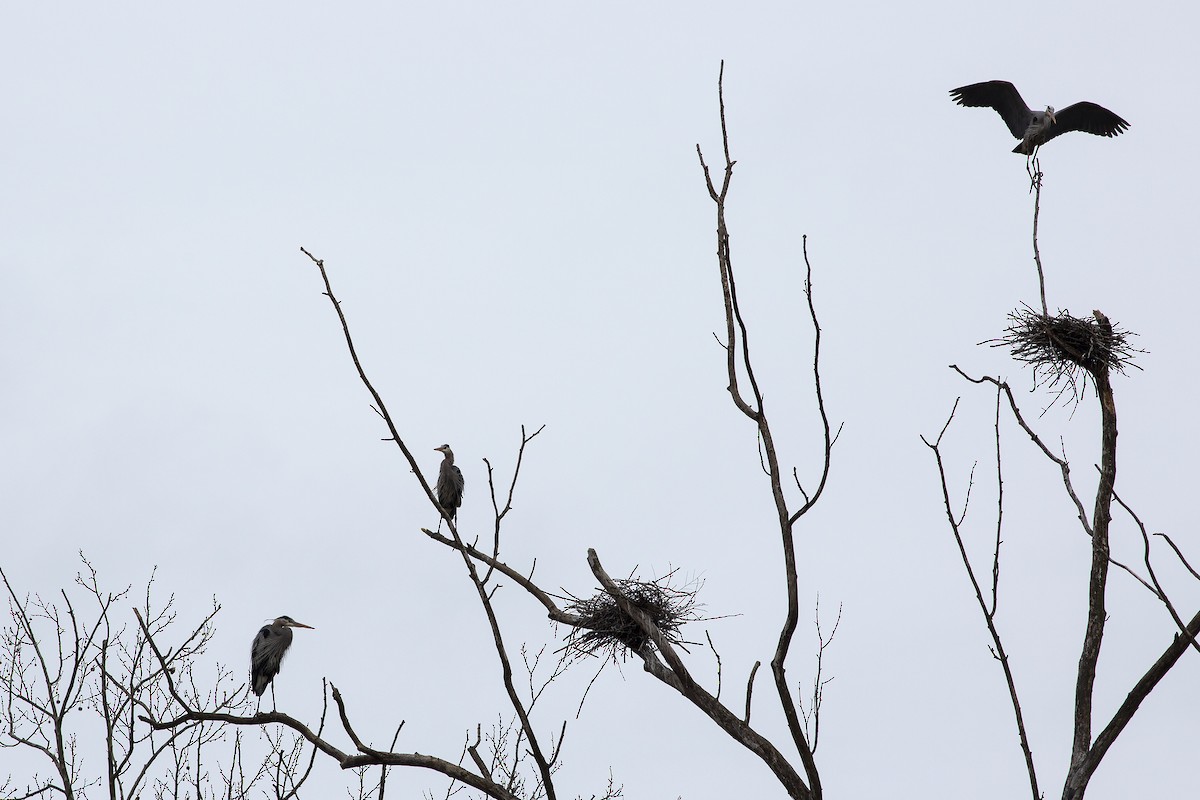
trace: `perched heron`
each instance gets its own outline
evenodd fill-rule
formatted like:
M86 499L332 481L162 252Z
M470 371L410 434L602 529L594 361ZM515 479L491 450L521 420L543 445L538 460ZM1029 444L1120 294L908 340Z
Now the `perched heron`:
M454 463L454 455L448 443L434 449L444 454L435 488L435 493L439 504L444 508L450 519L456 519L457 509L461 506L464 488L464 481L461 471Z
M950 92L952 100L965 107L991 107L1000 114L1013 136L1022 140L1011 152L1032 155L1035 149L1057 136L1072 131L1080 131L1104 137L1115 137L1130 127L1129 123L1108 109L1091 102L1079 102L1057 111L1049 105L1044 111L1034 111L1027 106L1013 84L1007 81L993 80L956 88Z
M275 619L272 623L261 628L252 643L250 672L252 691L260 698L278 673L284 656L292 642L293 636L291 628L315 629L308 625L300 623L288 616L282 616Z

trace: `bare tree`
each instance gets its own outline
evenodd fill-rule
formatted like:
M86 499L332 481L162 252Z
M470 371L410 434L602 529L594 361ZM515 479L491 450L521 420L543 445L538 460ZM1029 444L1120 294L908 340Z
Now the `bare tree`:
M1052 317L1046 301L1045 274L1038 244L1038 224L1043 177L1037 158L1029 169L1034 205L1032 242L1042 310L1040 314L1026 307L1012 313L1006 334L991 344L1008 347L1015 359L1032 367L1035 386L1049 388L1055 401L1083 402L1090 381L1099 407L1100 456L1091 512L1076 490L1067 453L1056 454L1023 415L1009 384L997 377L972 377L955 365L951 367L970 383L995 387L994 463L997 494L989 589L983 586L965 543L964 522L974 480L974 470L960 512L955 512L941 446L957 410L958 402L935 440L923 439L935 458L947 520L992 642L992 653L1001 666L1013 712L1032 797L1039 800L1042 794L1009 653L1005 649L996 619L999 602L1004 499L1001 448L1001 415L1006 410L1040 453L1056 466L1083 533L1091 540L1086 617L1076 675L1071 754L1062 789L1063 800L1081 800L1097 767L1139 707L1190 646L1200 651L1195 638L1200 631L1200 610L1185 624L1157 577L1151 561L1151 539L1139 517L1117 497L1117 416L1112 374L1136 366L1128 334L1097 309L1089 320L1074 317L1064 310ZM1123 570L1160 601L1179 630L1151 662L1098 734L1093 734L1095 684L1107 619L1107 585L1110 565ZM1110 543L1114 501L1125 508L1141 535L1146 575L1112 557ZM1175 555L1191 570L1179 549L1167 538Z
M312 750L300 739L273 739L269 754L258 761L248 775L243 771L241 739L235 739L228 767L218 766L224 759L225 727L210 721L189 721L164 733L147 726L143 717L168 715L178 699L220 711L249 707L245 684L229 668L203 664L213 637L217 604L165 654L156 650L151 639L175 637L180 625L173 598L161 605L153 599L154 577L131 610L130 587L114 593L103 589L93 566L85 558L73 591L61 590L55 600L20 593L2 569L0 573L8 598L9 622L0 632L0 746L44 763L22 782L0 783L0 795L17 798L103 796L116 800L141 797L184 798L244 797L255 786L278 797L292 796L307 774L300 767L302 752Z
M17 793L24 798L56 793L73 798L94 787L113 797L299 797L318 759L355 772L348 783L359 798L384 798L392 768L421 769L446 782L443 796L480 795L501 800L543 800L588 796L558 786L569 721L547 716L542 699L566 669L595 655L601 664L632 658L656 684L685 700L680 716L706 719L761 762L790 798L820 800L824 788L816 757L826 685L825 658L842 616L823 624L817 604L815 664L810 682L790 676L803 603L797 534L801 522L825 494L839 432L827 413L821 370L822 341L805 238L803 249L807 319L812 329L811 367L804 365L814 396L813 424L823 444L810 465L785 465L765 399L767 379L757 368L739 294L727 215L735 166L726 117L722 66L718 89L722 165L711 168L699 145L696 151L706 190L715 207L716 261L725 325L719 342L730 401L754 432L773 519L767 535L780 546L776 573L787 600L772 628L768 699L784 722L777 730L752 723L758 659L732 702L723 699L723 658L711 635L705 637L717 668L689 651L684 627L699 622L697 587L675 585L672 575L647 577L605 567L595 547L583 554L596 584L584 592L549 591L532 564L515 566L502 555L505 529L530 447L544 430L522 427L509 474L485 459L492 514L486 531L463 533L452 509L441 506L403 431L417 422L396 418L366 372L324 260L300 248L318 273L354 367L396 452L445 526L420 530L462 568L491 634L487 647L506 701L503 710L485 712L469 726L458 754L429 755L400 744L403 720L381 731L361 731L353 722L355 706L367 702L331 684L323 685L323 711L316 721L254 710L244 687L220 666L206 691L197 673L217 610L181 634L170 604L158 609L147 594L129 616L115 613L129 593L103 594L92 571L79 579L92 613L82 622L75 602L63 592L64 608L17 594L4 575L15 622L4 639L5 745L35 753L47 761L46 777L35 776ZM1075 490L1068 460L1052 451L1021 413L1009 385L997 378L967 378L996 388L995 461L999 499L994 527L989 527L990 578L973 563L963 522L969 494L956 514L941 447L955 413L935 440L925 442L935 457L947 519L1005 678L1033 798L1042 796L1013 666L998 623L1004 503L1000 419L1006 408L1037 449L1055 464L1092 546L1087 613L1076 681L1072 757L1064 782L1064 799L1080 799L1098 764L1143 701L1188 647L1197 648L1200 612L1185 622L1167 596L1150 562L1151 537L1140 520L1116 495L1116 410L1110 373L1132 364L1127 335L1097 311L1091 320L1049 315L1035 230L1042 176L1036 173L1034 245L1043 312L1017 312L1003 342L1048 385L1077 398L1090 380L1101 405L1101 456L1091 512ZM1093 737L1093 694L1106 618L1106 587L1110 563L1125 571L1162 602L1179 630L1100 732ZM494 601L501 581L518 588L531 608L565 630L562 646L514 644ZM95 709L106 745L105 776L83 777L68 711ZM1145 572L1112 560L1109 543L1114 501L1128 512L1144 540ZM263 738L266 756L246 755L252 732ZM612 777L595 797L618 798L623 789Z
M748 327L739 302L725 214L734 167L725 116L722 67L719 95L724 167L719 189L698 146L697 151L709 194L716 205L718 272L726 318L724 347L729 391L736 409L751 422L761 445L761 467L768 482L778 529L787 602L770 662L775 697L786 721L786 745L778 745L750 723L756 663L736 712L720 701L720 671L713 691L688 663L678 628L695 620L693 595L662 580L612 579L594 548L587 551L587 562L600 587L596 596L570 599L566 605L532 579L532 569L517 569L501 559L502 534L528 447L542 431L523 428L510 479L500 487L492 462L486 461L493 522L487 539L462 537L455 517L437 503L436 494L401 431L401 425L367 375L324 261L302 248L321 276L324 292L336 314L350 358L392 442L449 532L422 529L430 540L458 553L492 634L492 646L512 721L494 726L486 736L480 724L457 760L415 753L376 749L361 738L351 723L349 703L337 687L329 687L349 747L336 745L330 737L283 713L235 715L206 707L174 689L171 674L164 675L178 711L171 717L150 713L143 718L156 730L170 731L186 725L213 723L240 726L280 725L289 728L343 768L414 766L440 773L452 781L447 797L463 785L494 798L558 798L555 776L567 730L567 721L535 724L534 707L548 684L520 686L493 598L500 575L522 589L551 619L569 630L566 657L598 654L638 657L647 673L678 694L744 748L758 756L791 798L820 799L823 790L814 756L825 682L818 669L807 709L797 697L786 667L800 619L800 589L797 571L796 525L821 497L829 477L835 436L826 413L820 373L820 338L807 255L805 293L813 331L812 378L824 448L811 482L801 481L798 469L781 465L748 340ZM819 631L819 660L832 639ZM620 787L610 784L604 797L619 797ZM547 681L552 682L566 662L560 662Z

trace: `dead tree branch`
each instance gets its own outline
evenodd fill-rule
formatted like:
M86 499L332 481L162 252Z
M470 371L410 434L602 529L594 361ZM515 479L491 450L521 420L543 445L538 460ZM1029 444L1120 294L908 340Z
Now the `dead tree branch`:
M302 248L302 252L318 267L328 297L335 308L348 350L360 379L374 400L376 410L391 434L390 438L401 451L429 500L440 512L449 529L452 546L461 556L468 575L475 588L493 636L493 644L500 662L503 683L511 705L520 721L523 735L529 744L530 752L537 766L548 800L556 800L550 759L544 753L529 717L527 708L513 681L513 672L487 583L497 562L501 522L511 508L511 499L526 444L540 432L541 428L528 437L522 429L522 442L507 502L503 511L497 510L495 517L494 552L485 577L480 576L470 547L460 537L455 520L437 501L381 396L368 377L356 351L348 322L334 293L323 261ZM493 486L493 505L497 505ZM491 466L489 462L489 482L491 482ZM525 580L525 585L532 586L531 582Z
M669 639L654 623L646 610L630 599L604 569L594 549L588 549L588 563L602 588L614 598L624 613L638 624L647 640L637 651L647 672L673 688L703 712L736 741L759 757L775 775L790 796L799 800L812 800L816 796L792 766L772 743L739 718L696 682Z
M752 360L747 326L738 299L730 236L727 224L727 203L735 162L731 157L723 87L723 62L719 83L719 107L724 163L723 177L718 188L699 145L696 149L708 192L716 207L717 258L725 313L725 340L721 343L726 355L726 371L730 396L736 408L754 424L777 515L783 554L787 609L771 663L777 694L792 738L815 798L822 797L820 777L786 673L786 662L799 620L799 595L794 528L797 522L821 497L829 476L835 435L832 430L825 407L820 371L821 330L814 305L811 264L808 259L806 237L803 250L806 270L805 291L814 337L812 366L817 408L821 420L824 448L819 478L811 495L795 480L804 500L795 511L791 510L783 486L783 475L772 430L765 410L764 399ZM745 375L752 398L746 399L739 382L739 375Z
M961 558L992 641L993 655L1002 667L1018 731L1019 742L1025 762L1033 800L1041 800L1034 761L1028 739L1024 718L1008 654L1005 649L995 621L997 598L997 582L993 583L992 601L990 607L967 552L961 528L963 516L955 517L941 449L941 443L954 417L958 403L956 399L955 405L937 438L932 443L922 435L922 441L934 455L941 487L944 510ZM1002 504L997 515L997 548L992 571L995 581L998 574L999 522L1002 517ZM996 448L999 454L999 433L997 428ZM1000 472L997 468L997 482L1002 483ZM999 391L996 402L999 408Z

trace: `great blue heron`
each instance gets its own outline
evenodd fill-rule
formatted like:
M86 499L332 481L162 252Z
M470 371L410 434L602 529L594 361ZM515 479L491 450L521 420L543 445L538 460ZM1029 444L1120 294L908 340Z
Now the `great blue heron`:
M1129 123L1108 109L1091 102L1079 102L1057 111L1049 105L1045 111L1034 111L1028 107L1013 84L1007 81L993 80L956 88L950 92L952 100L965 107L991 107L1000 114L1013 136L1022 140L1011 152L1031 155L1035 149L1055 137L1070 131L1080 131L1104 137L1115 137L1130 127Z
M454 456L453 452L448 444L444 444L434 449L443 453L444 457L439 469L439 473L435 488L435 492L438 502L445 510L451 519L456 519L457 509L461 506L464 488L464 481L461 471L454 463Z
M308 625L300 623L288 616L280 616L271 623L261 628L252 643L250 676L252 692L261 697L280 670L281 662L293 639L292 628L315 629Z

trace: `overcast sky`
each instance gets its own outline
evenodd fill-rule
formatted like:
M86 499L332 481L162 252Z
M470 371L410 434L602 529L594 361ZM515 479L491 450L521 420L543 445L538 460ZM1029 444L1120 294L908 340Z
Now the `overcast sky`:
M585 549L595 547L611 574L697 580L710 622L685 632L695 642L708 630L723 655L726 700L736 708L752 662L769 660L784 612L778 536L753 432L725 394L713 215L694 149L719 159L716 78L722 58L735 171L729 213L744 308L783 459L811 481L819 467L800 238L807 233L823 329L827 409L844 426L827 495L799 529L803 614L789 673L798 684L812 679L812 605L845 616L832 651L818 762L829 797L1016 797L1028 791L1002 677L943 516L934 466L918 435L936 435L958 395L964 397L946 449L959 494L976 459L982 470L969 530L977 557L989 556L992 393L962 381L946 365L1031 383L1005 352L976 345L1001 333L1009 310L1037 301L1026 163L996 113L952 105L947 90L984 79L1011 79L1033 107L1095 100L1133 123L1115 140L1070 133L1046 147L1041 242L1051 305L1086 317L1095 307L1138 336L1143 370L1117 379L1120 496L1200 560L1194 514L1196 421L1195 279L1197 13L1191 4L735 3L9 4L0 15L4 143L0 175L1 565L20 588L49 595L70 583L85 552L109 587L141 586L157 567L156 591L197 621L215 595L222 606L210 659L243 671L251 637L264 620L285 613L318 628L300 633L277 684L280 709L315 722L324 676L342 689L361 735L381 745L407 719L398 749L456 758L466 730L508 714L484 617L458 558L418 533L437 519L370 407L304 246L326 261L368 369L428 473L449 441L466 476L463 534L490 530L484 458L508 475L524 425L547 428L529 449L503 552L552 591L593 592ZM1044 792L1058 797L1069 751L1074 674L1082 628L1089 552L1055 469L1006 425L1006 531L999 620L1023 699ZM782 797L770 773L682 700L631 664L601 676L579 721L573 715L590 667L569 673L536 717L547 732L570 718L559 792L590 797L612 773L630 798ZM1093 780L1088 798L1177 797L1192 791L1200 660L1189 652L1134 719ZM1114 572L1097 694L1099 726L1170 639L1173 624L1143 588ZM1062 442L1090 499L1099 436L1093 396L1073 414L1037 392L1019 396L1047 442ZM507 586L498 601L510 643L562 645L539 606ZM1164 554L1161 575L1190 615L1200 592ZM778 717L761 674L755 719L783 746ZM445 785L431 772L395 773L400 797ZM1113 533L1116 554L1138 560L1141 540L1123 517ZM332 798L347 779L326 759L313 780ZM692 669L715 686L712 655L693 647Z

